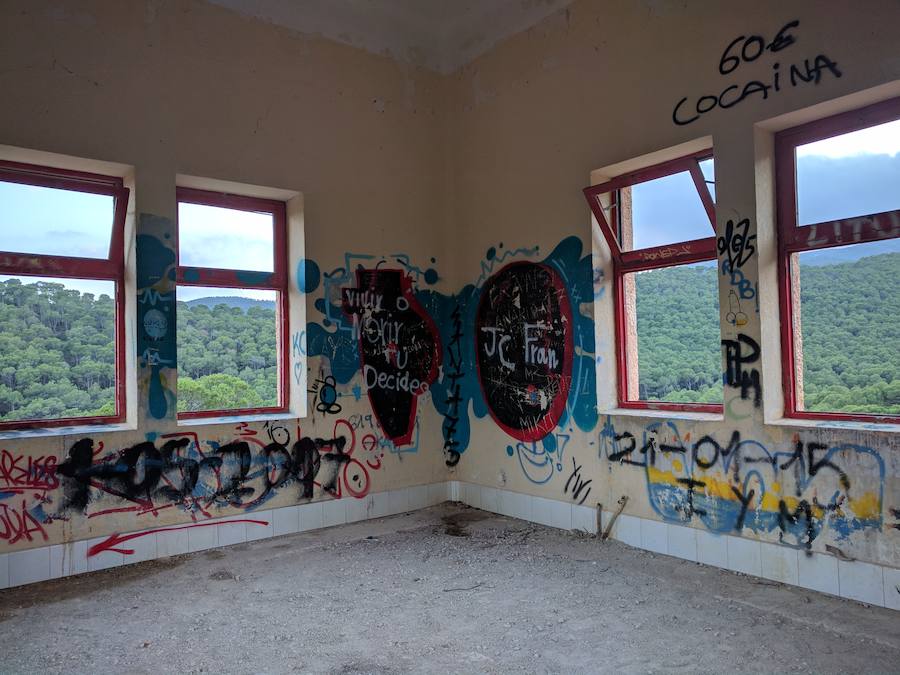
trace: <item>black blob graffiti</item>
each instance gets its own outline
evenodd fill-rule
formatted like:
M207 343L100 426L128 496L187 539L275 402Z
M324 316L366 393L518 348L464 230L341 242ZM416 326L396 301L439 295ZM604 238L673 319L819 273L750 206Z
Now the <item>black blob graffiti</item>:
M357 287L341 289L343 310L354 318L354 330L359 334L360 355L365 385L372 408L385 434L397 445L410 444L414 430L418 395L424 394L437 377L442 351L438 332L432 320L414 297L408 275L397 269L358 269L357 274Z
M245 441L234 441L216 448L212 456L199 455L200 459L179 455L191 445L188 437L167 440L159 449L151 442L145 441L95 461L95 449L93 439L83 438L73 444L66 460L57 467L64 496L59 512L86 512L92 496L109 495L150 510L160 503L192 503L201 510L211 505L255 508L266 500L272 491L291 484L300 486L302 499L311 499L317 482L327 491L339 493L340 470L346 464L352 464L353 460L345 451L347 436L337 436L328 439L300 437L289 450L284 443L273 441L259 449ZM352 496L362 496L368 490L368 477L364 468L358 465L358 471L349 477L357 483L347 487ZM282 427L275 435L287 442L291 438ZM249 484L261 476L263 486Z
M572 322L571 310L564 284L557 273L549 266L527 262L509 264L487 280L484 286L476 318L476 348L479 379L489 411L495 422L511 436L522 441L531 441L541 439L556 426L564 410L571 382L572 348L571 330Z
M90 490L89 473L93 460L93 441L87 437L76 442L69 450L67 459L57 466L57 472L61 477L64 495L62 506L63 511L70 509L81 511L86 510L90 499Z

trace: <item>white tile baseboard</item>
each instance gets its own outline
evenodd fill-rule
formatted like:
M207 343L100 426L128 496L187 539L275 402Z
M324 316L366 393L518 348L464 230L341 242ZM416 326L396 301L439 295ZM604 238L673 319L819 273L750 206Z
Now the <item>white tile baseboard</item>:
M181 554L195 552L407 512L429 507L446 501L454 494L459 495L460 486L445 482L413 486L368 495L361 499L324 500L279 508L254 511L193 523L174 525L109 536L0 554L0 590L13 587Z
M127 534L114 548L133 551L129 554L106 550L91 554L91 547L110 539L106 537L0 554L0 589L222 546L417 510L446 501L459 501L476 508L561 529L597 534L598 522L596 508L459 481L448 481L375 493L363 499L326 500L204 521L197 526L177 525ZM809 555L790 547L728 535L714 534L702 529L623 514L616 521L610 537L631 546L691 561L773 580L874 605L900 610L900 601L890 592L900 587L900 570L869 563L840 561L828 554L816 553ZM235 520L265 521L235 523Z

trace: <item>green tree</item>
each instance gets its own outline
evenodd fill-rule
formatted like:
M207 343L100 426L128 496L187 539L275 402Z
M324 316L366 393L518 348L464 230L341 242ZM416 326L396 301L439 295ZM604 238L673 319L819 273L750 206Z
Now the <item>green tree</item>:
M187 377L178 379L178 412L190 412L210 410L228 410L261 407L263 403L263 399L255 389L246 381L228 374L214 374L203 376L197 380Z

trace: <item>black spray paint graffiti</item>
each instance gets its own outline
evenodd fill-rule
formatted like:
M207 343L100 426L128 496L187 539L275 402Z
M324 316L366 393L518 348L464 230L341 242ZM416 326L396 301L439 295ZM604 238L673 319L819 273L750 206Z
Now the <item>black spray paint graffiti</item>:
M445 440L444 449L447 466L456 466L460 459L460 454L457 449L459 445L456 435L460 412L459 405L462 400L460 381L465 375L462 366L461 340L462 336L462 325L460 308L458 304L454 307L451 317L453 330L448 347L449 371L445 372L449 382L446 399L447 411L444 416L443 431Z
M762 394L759 370L755 368L745 368L746 365L755 363L759 360L760 352L760 347L753 338L741 333L736 340L721 340L726 352L725 384L731 387L740 388L740 398L747 401L752 391L754 407L760 407Z
M564 493L569 494L571 489L571 496L579 505L584 504L591 491L591 487L592 479L585 481L582 477L581 471L583 466L576 464L575 459L571 458L573 469L564 487Z
M760 95L764 101L772 94L779 92L783 89L781 63L777 61L772 64L772 73L764 80L750 80L742 86L735 84L728 85L719 93L700 96L693 104L688 104L689 97L685 96L675 106L672 113L672 120L677 125L687 125L699 119L705 114L717 108L726 109L734 107L754 94ZM769 43L760 35L738 36L726 46L719 63L719 73L724 76L736 70L740 64L753 62L768 53L775 54L795 44L797 40L791 31L799 26L799 20L793 20L784 25ZM804 58L802 64L792 64L786 69L791 89L807 82L818 86L824 73L828 72L837 79L843 75L836 62L822 53L812 58Z
M372 408L385 434L398 446L410 444L414 430L418 396L425 394L437 377L441 359L440 337L432 319L421 306L412 291L409 277L400 269L357 269L357 287L342 289L343 311L354 318L354 332L359 336L359 347L365 385Z
M828 453L828 445L815 442L807 442L804 449L804 443L798 438L795 442L794 452L788 460L778 466L782 470L794 467L798 486L800 485L804 476L804 471L811 477L815 476L823 469L828 469L835 472L839 476L840 486L848 491L850 487L849 477L843 470L827 458L817 459L816 452ZM797 495L800 496L801 490L797 487Z
M826 457L816 458L816 452L828 453L829 447L824 444L813 442L804 443L798 439L793 453L785 462L779 464L780 471L794 468L798 499L803 491L799 488L806 476L814 477L824 468L836 473L839 478L839 484L845 493L825 504L820 503L817 496L813 496L811 502L800 498L792 511L783 498L779 502L779 525L782 533L788 530L790 525L801 524L806 534L805 542L807 550L811 549L811 545L816 535L816 520L814 516L814 508L826 513L837 511L842 506L850 489L850 481L848 475L837 465Z
M315 483L330 492L337 492L341 467L352 460L344 450L348 439L343 436L327 439L302 437L288 450L285 443L274 440L258 447L244 440L237 440L217 447L208 455L199 452L192 437L185 435L167 440L158 448L150 441L141 442L95 463L93 439L83 438L73 444L65 461L57 467L63 492L60 514L70 511L85 512L94 497L109 495L134 504L129 510L155 510L162 503L178 504L190 510L205 513L207 508L229 506L248 509L260 505L278 489L291 484L300 486L299 499L312 499ZM281 427L269 430L271 439L286 440ZM187 456L193 447L198 453L197 457Z
M808 551L826 523L841 537L863 528L880 528L881 487L874 493L857 492L855 503L851 497L851 480L838 460L842 456L868 462L883 480L884 464L876 452L868 448L850 445L831 447L795 438L791 450L771 453L759 442L742 439L740 431L734 431L725 446L708 434L691 444L681 437L674 423L655 423L647 427L640 443L631 432L617 433L609 420L600 435L600 455L611 461L645 468L651 505L663 518L685 522L697 515L709 529L719 532L742 531L745 526L758 531L778 530L781 539L788 534L796 538L798 545ZM789 478L793 479L794 497L781 492ZM773 487L779 492L766 492Z
M336 415L342 411L342 406L337 402L338 394L336 386L336 380L331 374L323 378L319 378L308 391L314 394L314 400L315 410L324 414Z
M745 218L736 224L731 220L727 221L725 233L717 239L717 249L720 256L727 255L728 272L734 273L739 269L751 258L755 251L756 234L748 235L750 227L749 219Z
M657 453L684 453L685 449L681 446L658 442L655 434L650 434L639 449L634 435L628 431L623 433L614 435L614 441L617 449L608 454L608 459L613 462L618 462L642 467L655 465ZM641 455L641 459L632 458L636 450Z
M523 262L510 264L489 278L483 287L475 324L475 338L479 379L490 414L497 424L511 436L522 441L536 441L546 436L557 424L564 410L571 382L572 352L572 316L566 289L558 274L550 267L538 263Z

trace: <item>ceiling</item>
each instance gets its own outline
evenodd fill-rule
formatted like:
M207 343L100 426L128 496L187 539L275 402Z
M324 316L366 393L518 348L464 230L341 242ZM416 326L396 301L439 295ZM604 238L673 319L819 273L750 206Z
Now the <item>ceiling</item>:
M446 73L452 72L471 61L505 38L529 28L556 11L570 4L574 0L207 0L214 4L306 34L319 35L404 62Z

